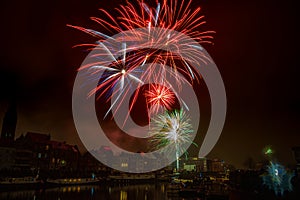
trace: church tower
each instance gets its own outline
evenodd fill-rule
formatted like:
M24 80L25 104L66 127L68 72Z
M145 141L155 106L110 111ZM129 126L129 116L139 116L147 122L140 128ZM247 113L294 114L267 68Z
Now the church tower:
M14 141L16 127L17 121L17 113L16 104L14 101L9 107L4 117L2 126L1 137L0 139L2 144L7 145L9 145L13 143Z

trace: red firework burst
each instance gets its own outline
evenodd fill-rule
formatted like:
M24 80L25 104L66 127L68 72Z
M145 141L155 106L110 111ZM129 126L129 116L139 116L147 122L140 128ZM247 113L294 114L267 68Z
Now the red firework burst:
M81 66L79 70L86 70L92 80L99 78L103 79L98 86L89 93L89 95L97 94L106 97L108 101L112 101L110 107L105 115L112 111L114 116L123 103L125 98L133 88L132 87L133 83L139 87L146 83L155 81L157 83L168 83L168 77L174 78L179 89L182 83L192 85L194 81L199 81L200 74L195 74L197 67L211 62L210 58L206 55L202 47L198 44L211 43L213 31L202 31L201 27L205 24L204 17L200 12L200 7L192 7L192 0L156 0L156 7L148 6L144 0L136 0L134 4L127 1L125 5L120 5L115 9L117 14L112 15L107 11L101 8L102 18L92 17L90 19L99 24L102 30L106 29L105 33L91 29L78 26L67 25L91 35L97 39L96 44L83 44L75 46L86 46L98 53L91 55L92 61ZM177 98L182 102L179 96L166 87L159 85L152 85L148 92L146 92L147 103L154 112L158 112L160 105L169 110ZM115 45L108 45L104 41L116 40L121 44L116 51ZM129 107L130 112L138 97L135 95ZM126 34L116 38L110 36L119 33ZM182 33L180 34L170 34L170 30ZM119 64L117 66L110 65L112 61ZM182 35L187 36L193 40L186 40ZM163 66L159 68L155 68L156 63ZM111 98L113 93L116 97L113 101ZM154 38L152 28L160 31L155 31ZM158 48L162 43L165 48ZM106 75L98 77L98 73ZM142 32L138 31L140 28L144 28ZM131 34L125 33L127 30Z
M171 110L172 106L173 104L174 106L175 100L176 98L174 93L168 88L164 86L157 84L151 84L148 90L146 90L144 94L146 98L147 106L152 109L150 109L150 112L157 113L162 106L164 109Z

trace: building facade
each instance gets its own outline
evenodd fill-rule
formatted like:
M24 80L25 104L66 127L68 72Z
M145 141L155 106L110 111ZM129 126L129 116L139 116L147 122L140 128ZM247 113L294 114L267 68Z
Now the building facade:
M17 113L16 104L14 101L9 107L5 114L2 127L0 141L0 146L12 146L14 141L15 135L16 126L17 122Z
M28 132L24 137L23 135L16 139L15 145L19 152L24 155L19 157L23 157L26 161L31 160L31 164L31 168L45 170L56 170L67 169L71 171L76 171L78 167L80 154L78 147L75 145L71 145L64 142L55 141L51 139L50 135L32 132Z

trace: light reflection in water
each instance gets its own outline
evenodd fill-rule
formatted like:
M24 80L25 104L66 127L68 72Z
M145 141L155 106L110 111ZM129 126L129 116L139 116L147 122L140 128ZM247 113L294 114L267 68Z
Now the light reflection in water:
M75 186L55 187L50 187L45 189L37 190L9 191L0 190L0 200L41 200L45 199L50 200L81 200L85 199L96 200L100 199L121 200L137 199L142 200L158 199L163 200L170 200L167 195L166 186L162 184L126 185L104 185L79 185Z
M121 190L120 193L120 200L127 200L127 191Z
M163 183L161 186L161 190L164 194L165 190L165 185Z

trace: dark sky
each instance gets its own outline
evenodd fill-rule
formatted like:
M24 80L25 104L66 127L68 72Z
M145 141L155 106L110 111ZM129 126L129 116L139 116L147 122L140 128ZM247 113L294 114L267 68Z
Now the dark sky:
M207 29L216 31L214 45L203 45L215 61L222 75L226 89L228 101L228 109L225 127L219 141L209 156L221 158L228 162L240 167L247 158L253 157L256 162L262 159L262 148L267 145L272 145L276 152L276 158L284 164L294 163L291 146L300 145L299 124L300 120L299 67L296 52L299 52L299 33L296 29L299 24L295 2L291 1L268 0L264 1L257 0L241 1L194 0L194 5L199 4L207 22ZM33 0L21 1L17 0L13 1L3 0L0 4L1 43L0 84L0 126L2 126L2 119L10 98L16 97L18 104L18 121L16 135L31 131L50 133L54 139L63 140L81 146L72 118L71 99L72 89L77 69L87 54L81 48L72 48L73 45L84 43L93 43L95 39L79 31L69 28L66 24L78 25L99 30L100 27L90 20L90 16L101 17L98 8L110 9L125 1L115 0L106 1L94 0L85 1L81 0L59 0L43 1Z

